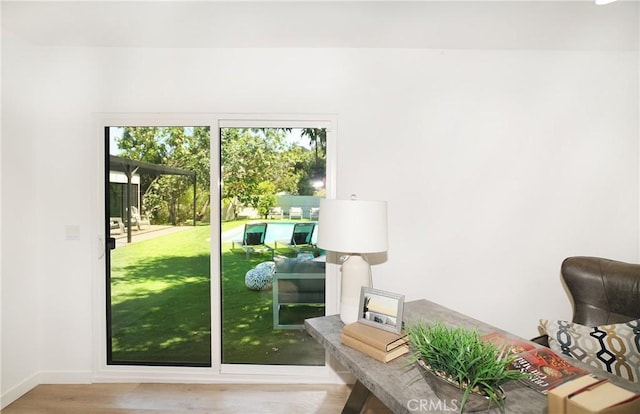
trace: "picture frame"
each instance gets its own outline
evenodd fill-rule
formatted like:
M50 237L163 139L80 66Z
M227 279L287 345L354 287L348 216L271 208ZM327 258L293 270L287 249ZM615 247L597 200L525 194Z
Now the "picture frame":
M404 295L385 291L366 287L362 287L360 296L358 322L396 333L401 333L403 327Z

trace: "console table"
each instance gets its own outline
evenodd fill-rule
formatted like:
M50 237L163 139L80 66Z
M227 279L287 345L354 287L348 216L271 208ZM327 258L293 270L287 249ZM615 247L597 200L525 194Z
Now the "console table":
M452 406L437 405L438 398L423 379L416 367L410 363L410 357L406 355L385 364L341 343L340 336L344 325L337 314L323 317L305 320L305 328L334 358L354 375L357 379L342 414L360 413L367 400L372 393L394 413L439 412L444 413L452 413ZM427 323L441 321L450 325L476 329L481 335L496 331L518 338L492 326L427 300L420 300L405 303L404 312L405 323L414 323L421 320ZM546 413L546 397L516 380L502 386L506 393L506 412L510 414L539 414ZM572 359L568 359L572 364L593 372L600 376L609 378L615 383L634 392L640 392L640 384L635 384ZM501 413L497 408L488 412ZM424 407L421 412L420 403Z

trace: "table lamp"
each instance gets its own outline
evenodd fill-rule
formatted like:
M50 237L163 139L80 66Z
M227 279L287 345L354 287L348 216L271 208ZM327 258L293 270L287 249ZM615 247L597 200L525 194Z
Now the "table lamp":
M368 288L372 286L370 265L363 254L386 251L388 247L387 212L387 203L383 201L368 201L356 200L354 195L350 200L324 199L320 200L320 212L319 216L317 246L323 249L347 254L341 267L341 287L340 316L342 321L347 324L357 321L359 313L358 309L362 285Z

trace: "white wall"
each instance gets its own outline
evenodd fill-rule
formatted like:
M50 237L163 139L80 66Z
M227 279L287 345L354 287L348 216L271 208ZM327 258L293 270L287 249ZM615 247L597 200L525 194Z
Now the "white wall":
M338 192L340 199L355 193L362 199L383 199L389 201L389 261L373 267L375 287L406 294L408 299L428 298L526 337L534 336L538 317L571 318L570 307L557 275L562 258L572 255L594 255L639 262L638 50L442 50L410 49L211 49L38 47L4 35L2 78L2 395L9 399L35 376L79 378L92 371L92 302L96 244L96 183L101 169L95 167L96 149L101 144L93 123L93 114L104 112L334 113L338 120ZM80 227L80 240L64 240L66 224Z
M33 154L36 150L35 129L28 115L32 100L31 91L25 91L22 82L8 83L3 80L22 77L21 71L30 66L28 53L22 53L11 45L3 42L3 53L10 53L16 64L10 67L4 60L2 70L2 172L1 176L2 200L8 202L2 204L2 282L1 313L2 341L0 366L3 403L5 399L11 399L23 393L37 383L36 375L40 368L41 346L40 300L41 292L39 284L40 276L38 265L40 258L38 220L37 173L33 168ZM15 126L10 129L4 129L11 124Z

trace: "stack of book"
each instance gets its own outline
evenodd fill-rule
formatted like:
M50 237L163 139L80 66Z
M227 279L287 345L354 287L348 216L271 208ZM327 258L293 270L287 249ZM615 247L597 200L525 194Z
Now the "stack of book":
M358 322L355 322L344 326L341 337L342 343L348 346L366 354L382 362L388 362L396 358L409 352L408 339L406 333L395 333Z

